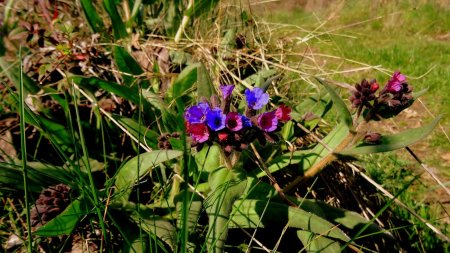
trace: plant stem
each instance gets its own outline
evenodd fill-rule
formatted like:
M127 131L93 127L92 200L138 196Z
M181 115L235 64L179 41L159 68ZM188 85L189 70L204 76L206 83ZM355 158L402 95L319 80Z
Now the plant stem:
M174 39L175 43L178 43L180 41L181 37L184 32L185 28L187 25L189 21L190 17L186 15L184 15L182 21L176 34ZM187 10L193 6L194 2L194 0L189 0L188 6L187 6L186 10Z
M105 241L106 245L108 245L108 241L107 236L106 229L105 225L103 221L103 216L101 210L99 206L99 199L97 193L97 189L96 189L90 165L88 158L88 154L86 146L84 142L84 136L81 124L81 120L79 116L79 112L77 104L77 98L75 90L75 89L74 85L72 88L74 99L75 111L77 118L77 122L79 130L79 136L82 143L81 148L82 146L83 155L82 157L86 166L88 173L88 177L94 202L95 208L99 221L102 231L102 242Z
M25 129L25 108L24 110L25 104L24 94L23 79L23 73L22 60L20 63L19 90L20 116L20 129L21 151L22 161L23 183L25 203L26 215L27 230L28 236L28 243L27 248L29 253L33 252L32 251L32 236L30 216L30 206L28 194L27 175L27 155ZM19 58L22 59L22 47L20 47L19 52Z

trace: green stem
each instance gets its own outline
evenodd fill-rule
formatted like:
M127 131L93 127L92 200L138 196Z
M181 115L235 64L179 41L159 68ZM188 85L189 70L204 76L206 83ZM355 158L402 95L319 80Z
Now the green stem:
M19 88L20 113L20 130L21 148L23 179L23 183L25 202L26 216L28 239L28 246L27 244L28 252L31 253L32 251L32 236L30 216L30 206L28 194L27 175L27 155L25 129L25 108L24 110L25 105L23 81L23 72L22 61L21 61L20 65ZM22 47L20 47L19 52L19 58L22 60Z
M75 106L74 105L77 118L77 122L79 130L80 139L82 143L81 147L83 152L83 156L82 156L88 172L88 176L89 182L90 185L96 212L97 214L102 231L102 242L105 241L106 245L108 245L108 241L105 224L104 224L103 220L103 216L101 210L99 206L100 204L92 173L88 157L88 152L86 146L84 142L84 136L81 124L81 121L79 112L77 104L77 98L76 94L75 89L73 89L73 93Z
M184 32L185 28L187 25L189 21L190 17L186 15L184 15L178 30L175 36L174 40L177 44L180 41L181 37ZM194 0L189 0L188 6L187 6L186 10L190 9L194 3Z

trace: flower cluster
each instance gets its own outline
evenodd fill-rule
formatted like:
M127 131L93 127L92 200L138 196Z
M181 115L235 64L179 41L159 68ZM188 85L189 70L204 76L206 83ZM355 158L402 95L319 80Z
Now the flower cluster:
M406 77L399 72L395 72L382 90L376 96L376 92L379 88L379 84L374 80L368 82L364 78L360 84L356 84L355 89L352 93L350 100L352 103L353 107L358 108L359 112L364 106L370 110L369 119L388 118L398 114L403 110L411 105L413 101L412 92L412 87L407 82Z
M274 110L257 114L257 111L264 108L269 101L269 95L262 88L245 89L245 95L247 104L247 108L244 114L230 110L234 85L224 85L220 87L222 100L220 106L216 96L212 96L209 102L205 99L197 104L187 108L184 114L185 122L187 133L191 136L194 146L199 144L216 142L220 144L228 155L233 150L241 150L246 148L250 142L256 139L261 141L277 139L273 133L280 129L281 125L285 122L291 119L291 109L283 104Z

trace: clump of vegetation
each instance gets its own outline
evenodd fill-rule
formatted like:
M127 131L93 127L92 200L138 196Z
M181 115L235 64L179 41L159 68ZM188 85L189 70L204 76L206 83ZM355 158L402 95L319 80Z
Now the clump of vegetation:
M411 223L413 215L423 229L431 230L438 240L412 246L418 248L445 249L444 241L449 241L442 224L429 221L397 199L418 178L413 176L392 195L364 173L355 161L365 155L405 148L427 136L440 120L439 116L430 124L395 134L387 134L369 131L369 123L393 118L413 103L422 92L414 93L404 74L395 71L382 89L377 81L363 81L355 86L337 82L318 74L304 54L305 63L285 59L284 51L291 45L266 45L268 29L260 25L249 9L226 2L210 1L79 1L79 4L42 0L36 4L9 1L2 5L5 14L1 36L5 43L0 60L2 75L2 109L0 113L0 172L2 236L5 251L180 252L240 252L252 250L289 252L296 251L397 251L412 248L394 231L417 226ZM339 94L336 86L349 90L351 106ZM393 211L397 203L412 216L399 216ZM293 98L290 88L304 91L300 97Z

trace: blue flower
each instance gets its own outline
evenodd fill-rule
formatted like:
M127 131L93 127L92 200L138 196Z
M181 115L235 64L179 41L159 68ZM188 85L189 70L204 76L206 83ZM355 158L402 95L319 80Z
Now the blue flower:
M207 112L211 110L209 105L205 102L200 102L198 105L192 106L187 109L184 115L186 122L191 123L204 123L206 119L206 116Z
M206 115L206 122L209 127L214 131L217 131L222 129L225 128L226 115L224 114L220 108L216 108L209 110Z
M241 117L242 121L242 124L244 128L248 127L252 127L252 123L250 119L245 116L242 115Z
M245 90L245 94L247 103L249 108L255 110L261 109L262 107L268 103L269 99L269 95L262 90L261 88L255 87L252 91L248 89Z

